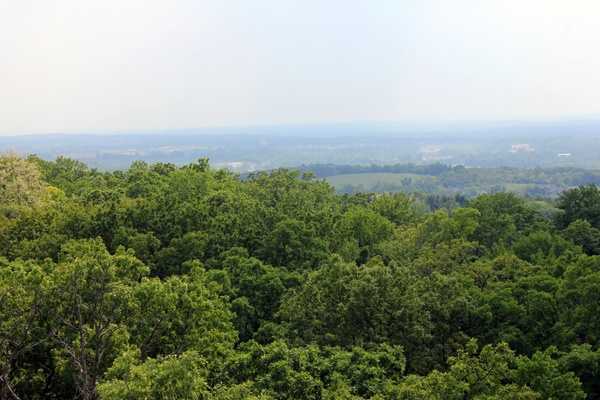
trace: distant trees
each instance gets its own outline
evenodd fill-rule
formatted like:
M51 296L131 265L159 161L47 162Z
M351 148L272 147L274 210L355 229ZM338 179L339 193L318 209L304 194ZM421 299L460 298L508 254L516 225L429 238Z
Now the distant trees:
M444 172L450 171L456 169L457 171L465 168L462 166L454 167L439 163L420 165L410 163L408 164L382 165L372 165L368 166L356 165L313 164L308 166L303 166L298 169L302 172L313 172L315 176L320 178L329 176L349 174L366 173L412 173L422 175L431 175L436 176Z

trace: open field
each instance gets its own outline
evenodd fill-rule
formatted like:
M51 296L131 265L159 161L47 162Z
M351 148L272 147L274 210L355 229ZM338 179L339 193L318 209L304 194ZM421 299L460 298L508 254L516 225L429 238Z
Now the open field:
M333 176L325 178L327 182L334 186L336 190L342 190L349 185L361 188L360 191L378 191L377 189L383 186L391 186L398 187L414 185L438 185L440 181L438 177L408 173L365 173L363 174L350 174Z
M535 178L535 170L517 169L473 169L468 171L469 175L476 174L468 179L458 179L454 171L436 175L409 173L392 173L368 172L325 176L324 179L334 187L336 192L352 194L359 192L372 192L377 193L402 191L406 192L421 191L442 196L458 194L471 198L483 193L510 192L522 195L555 197L563 191L579 186L581 182L600 183L600 178L597 172L591 171L566 170L553 172L548 170L544 177Z

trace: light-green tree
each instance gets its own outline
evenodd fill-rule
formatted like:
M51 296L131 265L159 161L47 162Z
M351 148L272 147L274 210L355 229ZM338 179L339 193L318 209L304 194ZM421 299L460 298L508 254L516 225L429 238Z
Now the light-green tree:
M106 381L98 386L98 392L102 399L110 400L135 399L161 400L166 399L191 400L198 399L207 389L206 375L207 375L206 361L194 351L186 351L179 355L170 355L158 358L150 358L140 361L140 355L138 350L133 349L122 352L106 374Z
M457 356L448 359L449 369L446 373L435 370L424 377L412 375L407 377L400 385L391 389L386 398L393 399L423 399L456 400L471 399L475 400L494 399L509 399L528 400L541 398L540 394L535 392L525 385L518 385L508 382L511 369L515 362L514 352L503 342L495 346L490 345L484 346L478 355L477 350L477 345L475 341L471 341Z
M27 161L24 157L11 150L0 152L0 211L7 216L15 216L16 211L15 207L36 205L44 195L44 189L45 185L41 179L41 174L37 166L32 162Z

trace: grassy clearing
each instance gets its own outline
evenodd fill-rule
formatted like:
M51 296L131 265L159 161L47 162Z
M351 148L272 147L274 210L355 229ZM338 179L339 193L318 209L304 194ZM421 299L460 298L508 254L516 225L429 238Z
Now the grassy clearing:
M410 179L413 184L420 182L434 183L438 182L438 178L432 176L407 173L365 173L361 174L352 174L331 176L324 179L337 189L340 189L347 185L360 186L367 190L371 190L375 185L382 184L396 185L400 186L405 179Z

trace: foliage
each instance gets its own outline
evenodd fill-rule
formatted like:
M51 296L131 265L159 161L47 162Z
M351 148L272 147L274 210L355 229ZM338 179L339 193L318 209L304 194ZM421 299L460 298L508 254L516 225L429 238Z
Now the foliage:
M563 192L559 197L557 207L562 211L556 215L556 223L558 227L563 229L569 226L573 222L580 220L587 221L593 228L600 229L600 189L593 183L583 186Z
M12 151L0 152L0 212L7 216L14 216L17 209L22 206L31 206L37 204L42 198L44 194L44 184L41 179L41 173L35 164L26 160L24 157L17 154Z
M139 363L139 354L132 350L123 352L107 372L106 376L107 380L98 387L98 391L103 399L187 399L197 399L206 388L206 370L204 360L196 353L192 351L185 352L180 355L170 355L160 359L147 358L143 363Z
M60 158L53 162L2 154L4 168L28 172L32 186L14 185L5 178L3 212L0 218L0 398L44 399L87 398L318 399L397 399L599 398L600 350L600 239L595 212L598 188L590 184L564 193L555 203L531 200L501 191L468 199L463 195L441 196L427 192L336 195L330 185L312 175L285 169L253 173L244 180L229 171L213 169L205 158L188 165L133 163L127 171L101 173L73 160ZM443 176L458 185L475 180L478 172L491 180L505 172L528 184L531 174L551 179L545 170L472 171L466 168L431 165L406 172Z

